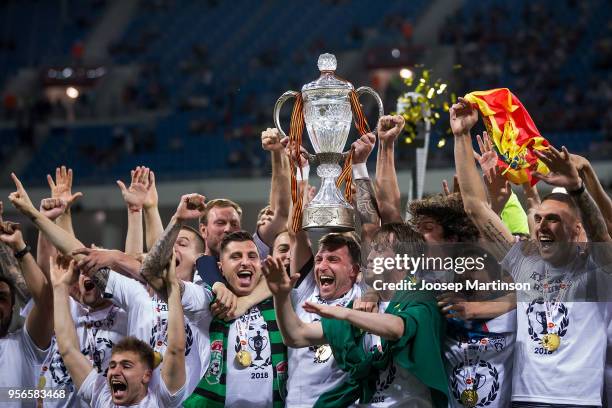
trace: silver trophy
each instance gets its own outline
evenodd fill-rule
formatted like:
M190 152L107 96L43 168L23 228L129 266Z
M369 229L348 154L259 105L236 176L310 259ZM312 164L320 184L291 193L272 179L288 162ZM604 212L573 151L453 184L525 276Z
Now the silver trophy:
M319 56L318 65L321 74L318 79L303 86L302 91L304 120L310 141L315 151L315 155L309 155L310 165L317 165L317 174L322 180L318 193L304 210L302 224L303 229L322 229L338 231L350 231L355 229L353 207L346 200L335 184L341 173L341 168L339 164L347 153L343 153L351 125L353 114L351 107L350 95L354 88L351 83L334 75L337 65L335 55L326 53ZM282 105L289 99L298 95L296 91L287 91L277 101L274 108L274 122L281 135L286 136L279 123L279 115ZM383 107L381 97L370 87L361 87L355 90L358 96L368 92L374 97L378 105L379 116L383 116Z

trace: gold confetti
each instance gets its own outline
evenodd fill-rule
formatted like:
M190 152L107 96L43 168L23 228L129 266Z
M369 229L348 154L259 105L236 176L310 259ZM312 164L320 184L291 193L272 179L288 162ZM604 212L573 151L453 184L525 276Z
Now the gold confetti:
M407 145L413 143L417 136L417 124L425 120L425 117L433 126L441 117L441 112L448 112L451 104L456 101L456 95L452 94L449 102L448 97L448 84L440 78L432 80L432 71L426 68L422 65L415 65L411 70L413 74L408 78L402 79L407 88L406 94L402 95L398 100L402 106L402 111L397 113L405 119L405 136L404 141ZM438 147L442 148L447 143L445 139L438 140ZM418 94L418 97L410 96L407 93Z

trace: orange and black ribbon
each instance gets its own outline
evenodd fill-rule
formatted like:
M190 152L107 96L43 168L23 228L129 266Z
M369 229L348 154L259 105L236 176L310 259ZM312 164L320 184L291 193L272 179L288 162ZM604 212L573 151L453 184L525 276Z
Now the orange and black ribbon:
M355 125L360 135L362 136L370 132L370 128L367 121L360 104L357 93L353 90L349 95L350 101L354 116ZM350 203L352 200L352 161L354 149L351 149L344 163L341 174L337 180L336 184L339 189L342 183L346 183L345 186L344 193L346 200Z
M296 167L301 172L300 160L303 130L304 126L303 103L303 99L301 93L297 93L292 113L289 134L289 149L293 151L289 158L291 173L291 188L292 200L294 208L292 223L290 227L293 232L297 232L301 229L303 209L303 196L299 190L296 174Z
M303 195L299 188L296 173L296 168L301 172L301 167L299 161L301 153L302 137L304 125L303 104L303 99L301 94L297 94L292 113L289 135L289 142L290 150L294 151L290 156L291 178L291 186L292 200L294 207L292 223L290 227L292 231L296 232L301 229L303 212ZM345 161L341 173L337 180L336 184L338 188L345 182L344 193L346 200L350 203L352 199L352 162L354 150L352 147ZM360 104L357 93L353 90L349 94L351 106L353 111L355 125L360 135L364 135L370 132L370 128L367 121Z

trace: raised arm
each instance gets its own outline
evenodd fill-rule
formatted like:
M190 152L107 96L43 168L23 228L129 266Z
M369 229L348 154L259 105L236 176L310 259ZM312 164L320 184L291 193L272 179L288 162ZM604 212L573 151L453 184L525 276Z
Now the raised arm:
M504 258L514 241L513 236L500 218L489 206L485 189L475 163L470 133L470 129L474 126L478 119L478 114L468 102L459 97L459 101L450 108L450 122L455 144L454 150L455 158L455 164L465 211L481 233L484 244L499 262Z
M528 182L522 185L524 193L527 203L527 215L530 234L532 239L536 239L535 234L535 220L534 218L537 207L540 205L541 201L538 190L536 185L532 185Z
M379 205L379 212L382 224L394 222L403 222L400 207L400 193L395 166L394 149L395 142L404 127L405 121L401 115L394 116L383 116L379 119L378 126L379 145L377 158L375 186L376 188L376 200Z
M149 168L139 166L131 172L131 182L129 188L120 180L116 182L120 189L123 198L127 208L128 224L125 246L125 253L132 255L140 255L143 251L143 222L142 218L143 206L148 191L150 187L149 176Z
M74 261L71 261L67 267L63 265L57 260L51 260L51 278L53 286L53 318L57 343L60 354L69 372L75 386L78 390L93 368L89 361L81 352L79 345L74 322L70 313L69 296L70 287L78 281L78 271L76 271Z
M43 233L39 229L37 245L37 254L36 258L38 264L45 275L49 280L49 269L50 271L49 259L53 258L57 255L57 251L53 245L47 240ZM67 209L67 204L64 199L56 198L44 198L41 202L39 211L50 220L55 222Z
M483 136L477 135L477 140L481 154L474 152L474 156L479 163L482 171L485 184L488 192L489 200L492 209L496 214L501 215L503 209L510 198L512 191L510 184L499 172L497 166L497 154L493 148L493 144L487 132L483 132Z
M291 291L295 283L299 278L298 274L294 273L290 276L288 276L283 266L282 261L278 258L273 258L269 256L265 261L263 265L263 273L269 288L273 295L277 322L282 335L284 344L289 347L298 348L321 344L326 342L320 322L310 323L305 323L296 314L291 303L290 296Z
M23 304L27 303L31 296L28 288L19 268L19 266L10 247L2 242L0 242L0 273L4 274L12 278L15 283L16 289L16 298ZM0 222L4 221L3 220L2 216L3 212L3 202L0 200Z
M299 273L309 260L313 257L313 253L307 233L301 228L295 233L291 227L296 216L296 210L295 206L291 206L290 212L290 216L287 223L288 234L290 239L291 257L290 270L294 273ZM302 170L296 168L296 175L298 182L298 194L302 195L304 208L309 201L310 188L308 182L310 168L307 160L300 155L298 163ZM285 154L289 157L292 153L291 145L285 148ZM286 143L285 139L283 142Z
M30 292L34 302L34 306L28 315L26 322L27 331L33 341L39 349L48 349L52 337L53 327L51 316L52 304L51 289L50 282L41 271L24 240L21 232L18 228L17 224L9 223L3 223L0 226L0 241L8 245L16 256L25 281Z
M176 276L175 265L175 255L174 252L165 272L163 278L168 298L168 327L167 348L164 357L164 364L161 372L162 378L166 387L171 394L178 392L185 384L186 379L185 356L185 338L184 317L183 308L181 302L181 295L180 282Z
M150 187L148 190L146 198L143 205L145 229L146 233L145 239L146 249L150 250L162 234L164 230L158 207L158 194L156 189L155 176L154 172L150 169L149 176L149 183Z
M16 186L16 191L9 195L9 199L14 206L18 210L32 221L36 226L55 247L64 255L70 255L75 250L83 247L83 244L71 234L47 218L34 207L22 184L13 172L11 176ZM80 259L81 255L76 257Z
M404 332L404 321L401 317L385 313L383 314L366 312L348 308L315 303L311 302L306 302L303 307L305 311L318 314L323 317L347 321L356 327L385 339L394 341L400 339Z
M66 202L66 208L62 214L58 217L56 221L59 226L74 236L71 214L71 206L83 195L80 191L72 195L73 173L72 169L68 169L64 165L56 169L56 179L54 181L50 174L46 176L51 190L51 198L60 199Z
M355 201L355 207L357 211L357 217L361 226L361 235L362 253L366 258L369 251L369 245L374 235L380 227L380 217L378 212L378 208L373 188L366 165L369 156L375 145L376 139L375 134L369 133L362 136L351 145L354 150L353 161L353 180L356 188Z
M538 157L546 164L550 171L548 174L534 173L535 176L549 184L555 186L564 187L578 207L583 227L590 242L612 242L612 238L608 232L606 222L599 208L587 190L585 184L581 178L574 162L572 162L570 155L567 149L563 146L561 152L552 146L549 149L535 152Z
M175 242L182 226L186 220L198 218L205 207L205 197L198 194L190 194L182 196L176 211L162 235L147 254L144 258L140 272L142 278L146 280L153 289L160 294L163 298L167 298L165 291L165 286L162 279L162 272L172 255Z
M268 128L261 136L263 149L269 151L271 155L272 169L270 196L270 206L273 214L270 222L264 224L258 228L257 232L264 243L271 247L276 236L285 229L289 213L291 193L290 190L290 166L288 158L283 152L284 148L280 141L280 134L277 129L272 129Z
M576 166L587 190L599 208L606 223L608 232L612 237L612 201L601 184L593 168L588 160L584 157L572 154L571 159Z

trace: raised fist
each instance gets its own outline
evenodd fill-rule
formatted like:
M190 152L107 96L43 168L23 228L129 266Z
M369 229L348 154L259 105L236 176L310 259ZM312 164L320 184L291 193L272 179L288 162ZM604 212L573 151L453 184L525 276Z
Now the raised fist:
M405 124L404 118L400 115L390 116L392 115L387 115L380 117L378 123L378 135L381 143L394 143L397 138L403 129Z
M263 149L269 151L279 151L283 149L283 145L281 143L280 132L275 128L268 128L261 133L261 140Z

